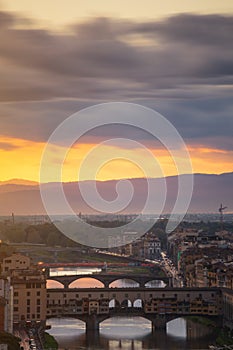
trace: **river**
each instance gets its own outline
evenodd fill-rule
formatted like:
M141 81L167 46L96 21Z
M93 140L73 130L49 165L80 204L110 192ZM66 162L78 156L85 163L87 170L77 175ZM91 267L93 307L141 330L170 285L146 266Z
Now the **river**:
M72 350L79 349L86 350L109 349L107 350L128 349L136 350L145 349L155 350L192 349L208 349L208 345L213 343L213 336L207 327L193 322L184 318L179 318L168 323L166 331L159 331L151 332L151 322L141 317L113 317L102 322L100 326L100 332L97 334L93 332L86 335L84 323L76 319L68 318L56 318L48 320L47 324L51 325L49 332L58 342L60 350ZM75 288L90 287L102 287L101 283L87 276L86 278L73 282L71 287ZM111 287L137 287L137 284L131 280L120 280L111 284ZM65 274L84 274L88 271L84 269L70 270ZM148 284L148 287L164 287L164 284L158 281ZM56 288L61 286L56 282L52 281L48 281L48 288ZM62 274L61 269L52 272L53 275L58 274ZM89 270L88 273L93 272L99 272Z

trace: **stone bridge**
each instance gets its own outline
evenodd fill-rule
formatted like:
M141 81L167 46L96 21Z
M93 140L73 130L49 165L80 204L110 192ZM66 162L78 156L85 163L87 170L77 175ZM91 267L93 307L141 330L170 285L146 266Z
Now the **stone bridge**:
M165 277L158 276L140 275L118 274L83 274L81 275L77 275L49 276L48 275L47 280L53 280L59 282L63 284L64 288L69 288L69 286L72 282L85 278L91 278L101 282L105 286L103 287L108 288L113 281L124 279L129 279L139 284L139 287L145 287L145 284L149 282L157 280L158 281L163 281L166 285L171 287L172 285L172 279L171 277L163 276Z
M98 330L101 322L108 318L115 316L141 316L151 321L153 330L157 328L162 329L166 327L166 323L175 318L192 315L210 317L222 321L222 294L220 289L216 288L117 288L74 288L72 289L47 289L47 318L54 317L71 317L80 319L86 323L86 330Z

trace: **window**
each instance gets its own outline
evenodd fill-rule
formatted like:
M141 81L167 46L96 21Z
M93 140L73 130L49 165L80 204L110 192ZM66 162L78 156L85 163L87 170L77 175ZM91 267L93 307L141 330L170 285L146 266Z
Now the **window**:
M37 299L37 305L40 305L40 299Z
M37 296L40 296L40 291L37 291Z
M79 298L79 294L76 294L76 298Z
M13 311L14 309L14 312L18 312L18 307L14 307Z
M30 296L30 292L27 292L27 296Z
M88 294L88 297L91 298L91 294Z
M18 292L14 292L14 295L15 297L18 296Z
M37 319L40 319L40 314L37 314Z
M17 300L16 298L14 301L14 304L18 304L19 302L18 298Z
M37 309L37 313L41 312L40 311L40 306L38 306Z
M30 299L27 299L27 305L30 305Z
M27 307L27 313L30 313L30 307Z

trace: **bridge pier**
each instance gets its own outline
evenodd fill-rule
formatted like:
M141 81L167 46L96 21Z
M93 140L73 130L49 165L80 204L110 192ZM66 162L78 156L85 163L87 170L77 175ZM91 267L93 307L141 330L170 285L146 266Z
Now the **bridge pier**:
M173 277L169 277L168 281L168 285L169 287L173 287Z
M63 282L62 285L63 283L64 289L68 289L69 287L70 282Z
M97 314L92 314L88 316L85 322L86 322L86 333L91 332L93 333L93 331L97 333L99 332L99 326L100 320L98 318Z
M159 329L160 330L166 330L166 320L167 322L165 315L163 316L157 316L156 318L152 319L152 332L154 332Z

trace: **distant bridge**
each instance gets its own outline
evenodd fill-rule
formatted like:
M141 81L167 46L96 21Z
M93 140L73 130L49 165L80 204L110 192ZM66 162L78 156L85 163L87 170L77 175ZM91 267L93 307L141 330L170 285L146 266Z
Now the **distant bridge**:
M86 323L86 330L98 330L101 322L110 317L123 315L130 316L141 316L151 321L153 329L160 328L165 328L167 322L178 317L194 315L206 316L220 320L223 313L222 308L222 294L220 288L121 288L76 288L70 289L47 289L47 318L54 317L71 317L80 319Z
M77 267L91 267L102 268L106 267L106 263L102 262L78 262L76 263L72 262L68 263L64 263L60 262L62 263L39 263L40 268L56 268ZM156 264L146 262L132 261L128 262L115 262L109 263L108 261L107 266L110 267L133 267L137 266L148 267L154 267L155 265ZM61 250L64 251L64 250L65 249Z
M91 278L103 283L104 287L108 288L112 282L117 281L115 280L129 279L137 283L138 283L139 287L145 287L146 283L153 281L163 281L166 285L171 287L172 285L172 278L170 277L164 276L164 277L153 275L155 276L143 275L137 275L131 274L133 275L125 274L100 274L94 273L96 274L90 274L72 275L68 275L58 276L60 275L53 276L49 276L47 277L47 281L49 280L53 280L59 282L63 284L64 288L68 288L71 283L78 280L85 278Z

